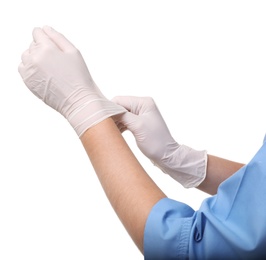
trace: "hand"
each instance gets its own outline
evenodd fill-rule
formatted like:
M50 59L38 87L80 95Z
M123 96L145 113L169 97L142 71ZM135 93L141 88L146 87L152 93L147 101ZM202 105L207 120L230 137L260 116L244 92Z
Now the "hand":
M187 146L178 144L171 135L166 124L153 99L149 97L115 97L112 101L126 108L129 112L115 117L116 123L121 132L125 131L127 129L132 132L136 140L137 145L144 155L145 155L158 167L164 172L168 174L187 188L198 186L204 179L206 174L206 170L207 156L206 151L197 151Z
M22 61L19 66L19 72L26 85L36 96L44 101L48 105L59 112L68 120L79 136L80 136L90 127L98 123L108 117L125 112L125 109L106 99L94 82L80 53L72 43L67 40L64 36L50 27L46 26L42 28L35 28L33 31L33 41L28 50L23 53L21 57Z
M169 153L171 153L178 149L179 145L173 138L170 133L165 122L160 113L153 99L149 97L136 97L130 96L128 97L116 97L112 99L112 101L126 108L129 112L122 115L123 116L115 117L117 125L121 132L125 131L126 129L130 130L133 134L136 140L137 145L144 155L154 162L161 160L164 160L165 156Z

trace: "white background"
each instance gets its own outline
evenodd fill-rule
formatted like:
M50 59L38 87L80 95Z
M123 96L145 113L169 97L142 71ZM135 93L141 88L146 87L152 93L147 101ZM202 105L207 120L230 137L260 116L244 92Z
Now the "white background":
M0 96L0 260L35 259L117 259L137 260L143 258L124 229L108 202L81 144L73 129L63 117L34 96L24 84L17 70L22 52L27 49L32 39L31 32L34 27L48 25L63 33L81 51L95 81L108 98L119 95L153 96L172 134L177 141L197 149L207 149L208 153L244 163L248 162L261 145L266 127L265 120L266 50L266 1L260 1L100 1L66 1L27 1L11 0L0 2L0 71L1 75ZM146 170L169 197L187 203L196 210L208 195L193 189L187 190L157 169L138 151L131 133L124 133L125 138Z

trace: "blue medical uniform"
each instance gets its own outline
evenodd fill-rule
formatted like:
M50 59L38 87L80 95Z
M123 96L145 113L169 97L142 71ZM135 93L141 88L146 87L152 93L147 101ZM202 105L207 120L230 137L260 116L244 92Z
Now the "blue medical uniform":
M155 205L150 213L146 223L144 237L144 255L146 260L191 259L207 259L216 260L221 259L226 260L235 259L266 259L266 141L250 162L221 184L218 189L217 194L204 200L199 209L195 211L186 204L166 198L162 199Z

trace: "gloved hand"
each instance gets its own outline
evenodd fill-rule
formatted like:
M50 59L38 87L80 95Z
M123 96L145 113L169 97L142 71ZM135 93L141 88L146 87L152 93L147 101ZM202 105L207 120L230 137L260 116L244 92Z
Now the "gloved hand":
M35 28L33 31L33 41L28 50L23 53L21 57L22 61L19 66L18 70L27 87L39 98L43 100L48 105L63 115L69 122L80 137L87 129L108 117L126 112L124 108L106 99L94 82L80 53L73 44L68 41L64 36L50 27L46 26L42 28Z
M137 145L145 156L146 155L156 166L176 180L186 188L196 187L204 180L206 175L207 155L206 151L197 151L187 146L178 144L171 135L166 124L159 111L153 99L148 97L116 97L112 99L112 101L126 108L129 112L115 117L116 123L121 132L125 131L127 129L132 132L136 140Z

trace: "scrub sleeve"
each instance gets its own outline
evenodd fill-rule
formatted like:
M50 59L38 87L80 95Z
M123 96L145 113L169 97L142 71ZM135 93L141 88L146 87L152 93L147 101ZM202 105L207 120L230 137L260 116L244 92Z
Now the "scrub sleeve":
M217 194L204 200L198 211L195 211L186 204L167 198L162 199L154 206L149 215L146 224L144 234L144 252L145 260L191 259L228 259L266 259L266 144L265 142L250 162L221 184L218 189Z

